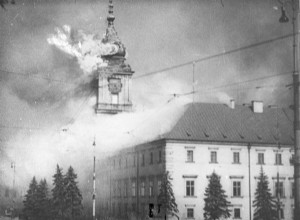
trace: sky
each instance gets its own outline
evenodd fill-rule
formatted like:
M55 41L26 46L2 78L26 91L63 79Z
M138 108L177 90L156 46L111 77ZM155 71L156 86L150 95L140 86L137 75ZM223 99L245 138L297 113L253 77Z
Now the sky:
M253 99L263 101L265 105L277 105L288 108L292 103L292 91L288 88L292 81L292 38L288 37L228 54L226 52L284 36L292 33L292 23L282 24L278 22L281 13L278 1L272 0L127 0L114 0L115 27L119 37L127 49L127 62L135 72L132 81L132 99L134 108L133 112L114 115L95 115L94 110L96 99L91 85L92 75L84 71L75 57L63 52L53 45L49 44L48 39L65 25L88 35L98 35L101 39L107 26L108 0L52 0L17 0L15 5L7 4L5 10L0 10L0 104L0 162L1 185L11 185L13 176L11 162L16 163L16 183L21 186L34 176L51 180L56 164L60 164L66 171L71 164L79 174L79 178L84 179L86 171L91 169L93 152L92 143L96 138L96 151L99 156L114 150L151 140L168 131L184 111L185 104L192 102L208 102L228 104L231 98L238 104L250 103ZM193 64L185 65L178 68L171 67L195 61L193 81ZM202 61L198 60L223 53L226 54ZM291 8L287 4L286 11L291 21ZM191 92L193 88L197 91L194 95L181 95Z

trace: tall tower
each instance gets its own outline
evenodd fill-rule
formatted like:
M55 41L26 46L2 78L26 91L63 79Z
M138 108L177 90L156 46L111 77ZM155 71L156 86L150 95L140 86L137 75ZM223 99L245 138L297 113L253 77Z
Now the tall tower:
M104 113L115 114L119 112L132 110L132 104L130 94L132 76L134 72L129 65L125 63L126 49L120 40L114 27L114 22L115 18L113 14L113 4L112 0L109 0L109 4L107 20L108 24L104 38L102 39L102 43L106 46L110 52L106 55L102 55L102 59L107 63L107 67L100 67L98 70L98 92L96 109L96 113Z

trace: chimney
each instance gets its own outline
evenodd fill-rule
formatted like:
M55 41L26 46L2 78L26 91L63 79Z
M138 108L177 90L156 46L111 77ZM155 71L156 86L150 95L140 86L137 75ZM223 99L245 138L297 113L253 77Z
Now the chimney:
M236 100L232 99L230 101L230 107L231 109L235 109L235 101Z
M252 108L254 113L263 113L263 102L261 101L252 101Z

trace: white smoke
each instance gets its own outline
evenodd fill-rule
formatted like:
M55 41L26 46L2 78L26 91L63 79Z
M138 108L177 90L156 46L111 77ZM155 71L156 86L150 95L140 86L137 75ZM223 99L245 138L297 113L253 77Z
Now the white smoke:
M89 74L96 70L100 67L104 67L108 65L100 56L107 55L112 55L117 53L119 49L119 45L112 43L103 43L96 35L90 34L86 34L82 31L72 29L69 25L65 25L61 28L56 28L55 31L56 33L49 36L47 40L49 44L55 46L62 51L72 56L73 57L77 58L79 64L81 68L85 74Z

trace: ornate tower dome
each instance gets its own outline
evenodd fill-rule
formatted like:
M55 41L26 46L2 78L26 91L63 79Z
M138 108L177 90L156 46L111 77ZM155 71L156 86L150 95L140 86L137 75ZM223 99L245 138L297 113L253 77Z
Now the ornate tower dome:
M114 24L115 17L113 13L113 1L109 0L108 14L107 19L108 24L105 35L102 40L102 43L109 48L109 53L102 55L102 59L106 61L108 65L105 67L100 67L98 70L98 92L96 112L99 113L115 113L125 111L131 111L132 105L130 98L131 78L134 73L129 65L125 63L126 49L125 47L119 38L115 29Z

